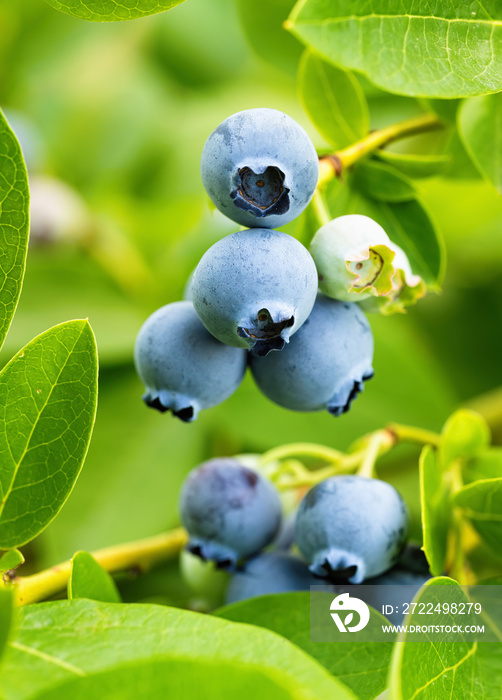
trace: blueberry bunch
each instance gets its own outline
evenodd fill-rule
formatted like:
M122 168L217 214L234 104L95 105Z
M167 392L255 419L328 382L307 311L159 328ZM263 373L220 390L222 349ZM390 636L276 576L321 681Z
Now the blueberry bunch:
M205 253L192 276L188 301L169 304L153 314L139 331L135 351L136 369L146 388L143 399L148 406L172 413L187 422L195 419L199 411L221 403L239 387L248 364L260 390L275 403L295 411L327 410L336 416L346 411L372 374L373 340L370 327L361 309L352 302L333 299L318 293L318 270L310 253L298 240L274 228L289 223L304 210L316 190L319 168L317 152L304 129L288 116L273 109L251 109L230 116L209 136L202 153L201 172L204 185L215 206L229 218L248 228L222 238Z
M274 485L258 471L247 466L240 459L218 458L204 463L190 473L183 485L180 502L181 519L189 535L188 550L202 559L215 562L217 567L235 572L227 593L228 602L232 602L256 595L293 590L303 590L326 580L356 584L365 582L390 583L401 580L416 584L422 572L409 581L400 569L394 569L407 545L408 513L404 501L391 485L378 479L352 475L343 475L331 477L314 486L305 496L298 507L291 540L281 527L281 502ZM294 543L303 557L293 555L288 551ZM262 551L272 545L275 551Z

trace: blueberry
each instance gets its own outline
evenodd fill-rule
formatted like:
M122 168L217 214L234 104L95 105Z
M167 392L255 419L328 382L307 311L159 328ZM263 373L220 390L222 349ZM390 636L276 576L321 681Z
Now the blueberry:
M297 331L307 318L314 304L317 290L317 273L313 260L304 246L291 236L274 230L264 229L253 229L232 234L217 242L205 253L194 273L191 287L194 306L205 327L219 340L229 345L251 349L257 354L266 355L270 350L281 350L291 335Z
M214 406L224 401L238 388L244 376L246 365L246 353L236 348L231 348L217 341L203 326L190 301L184 301L166 305L150 316L139 331L135 347L135 362L138 373L146 388L143 398L147 405L162 412L169 410L183 421L190 422L196 418L199 410Z
M281 505L277 492L271 483L257 472L243 465L235 459L219 458L205 462L189 474L183 486L180 499L181 519L190 536L187 549L205 560L213 560L222 568L234 569L238 562L255 554L271 542L279 529L281 521Z
M408 259L404 251L391 241L383 228L375 221L366 215L343 215L325 224L317 231L310 244L310 251L318 268L320 290L329 297L342 301L363 302L369 310L390 313L401 311L407 306L414 303L426 293L426 287L421 278L413 273Z
M236 602L259 596L294 591L309 590L311 585L319 585L319 579L315 579L304 562L297 557L283 553L263 553L246 562L244 569L234 575L227 589L226 598L227 604Z
M393 566L401 553L406 541L408 525L408 513L404 502L396 490L389 484L383 481L355 476L334 476L318 484L309 491L300 505L296 521L295 538L300 551L311 564L310 569L316 575L334 579L345 579L352 583L361 583L367 578L378 576Z
M372 377L373 336L368 322L364 314L356 304L339 302L319 294L310 316L283 351L263 357L250 357L250 367L257 385L269 399L286 408L298 411L317 411L326 409L337 416L347 411L352 401L364 387L364 381Z
M303 128L289 116L273 109L260 108L239 112L224 120L209 137L204 147L201 162L201 173L204 186L216 207L229 218L247 227L262 227L275 228L290 222L302 212L310 201L317 185L319 166L317 153L309 137Z

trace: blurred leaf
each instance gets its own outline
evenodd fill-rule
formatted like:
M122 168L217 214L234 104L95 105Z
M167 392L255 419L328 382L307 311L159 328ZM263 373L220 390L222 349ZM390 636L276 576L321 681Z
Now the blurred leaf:
M0 484L2 495L0 507L0 548L15 547L30 541L54 519L68 497L81 470L88 448L95 417L97 398L97 359L94 335L87 321L77 320L56 326L37 337L17 354L0 373L0 404L2 408L0 427Z
M99 22L109 22L135 19L168 10L180 4L184 0L46 0L49 5L62 12L85 20Z
M502 93L465 100L458 113L458 123L459 133L465 147L481 174L489 180L502 195L502 145L501 141L502 125Z
M220 609L215 614L228 620L256 625L273 631L288 639L313 657L337 678L350 688L360 700L371 700L385 689L393 643L371 642L359 642L338 644L334 653L333 643L311 642L310 601L310 592L295 592L276 595L269 595L233 604ZM364 673L360 672L364 666Z
M28 259L29 273L26 277L17 313L6 341L2 356L12 355L36 333L42 333L45 329L54 325L62 318L88 318L95 334L100 355L100 365L121 363L131 361L135 337L144 320L153 309L126 296L100 266L80 250L69 246L56 246L45 249L30 249Z
M475 528L495 554L501 556L502 526L502 477L475 481L456 492L453 498L453 505L460 507L466 517L470 519Z
M114 605L85 600L75 600L28 606L22 609L18 632L6 657L0 684L0 691L9 700L22 700L36 695L66 680L74 679L76 675L89 675L132 662L149 660L191 662L192 672L199 662L241 663L268 672L278 672L290 683L295 683L299 693L306 693L312 700L332 697L341 700L353 699L352 694L309 656L285 639L261 628L229 622L210 616L177 609L150 605Z
M20 296L24 274L28 240L29 214L29 192L26 169L20 147L14 135L0 110L0 171L2 175L0 182L0 347L2 346L8 331Z
M218 700L235 697L241 700L254 700L257 696L262 700L309 700L312 696L309 691L302 691L286 674L276 670L266 670L254 665L218 660L197 660L196 673L194 673L194 662L190 660L152 658L152 660L130 663L125 667L118 667L97 672L92 675L72 679L34 696L39 700L66 700L70 698L77 700L87 700L92 697L126 700L138 700L138 698L181 698L185 700L200 697L202 687L204 700Z
M3 587L0 582L0 664L10 635L13 618L14 608L14 597L13 592L11 589Z
M252 3L247 0L236 0L242 27L251 46L260 58L290 74L296 74L297 66L303 50L301 44L284 29L283 24L294 5L294 0L269 0L265 3Z
M298 87L301 101L312 122L327 141L336 149L341 149L366 136L369 131L369 113L364 94L355 76L326 62L308 49L303 55L298 74Z
M493 447L482 451L465 464L463 470L463 474L464 480L468 483L478 480L496 478L502 478L502 447Z
M401 174L391 166L371 160L358 163L354 170L354 185L371 198L381 202L404 202L412 200L416 198L416 192L411 181L405 176Z
M489 427L482 416L472 410L461 409L453 414L448 420L443 428L440 451L440 457L443 468L447 468L452 462L460 458L467 459L476 456L481 450L489 445L491 437Z
M429 445L422 449L419 466L420 472L420 487L422 510L423 547L431 572L435 577L443 574L447 548L447 538L450 522L451 512L448 504L449 492L449 486L443 479L443 473L439 464L436 451Z
M376 152L375 157L394 167L409 177L414 178L424 178L432 176L442 172L451 161L451 156L447 155L424 154L417 154L397 153L387 150L380 150Z
M6 571L10 571L15 569L24 563L25 559L23 555L20 551L16 549L12 549L4 553L0 558L0 575Z
M68 583L68 599L73 599L84 598L107 603L121 603L120 595L113 579L88 552L80 551L75 554L72 559L72 564L70 577Z
M372 81L382 88L399 94L445 98L458 97L496 92L502 89L500 38L500 23L502 12L493 2L488 11L479 3L454 6L446 0L436 2L433 15L427 3L375 1L369 9L364 0L333 2L322 0L303 0L295 6L287 27L305 43L336 64L362 72Z
M477 666L476 653L480 647L498 647L498 644L480 644L464 641L461 636L452 643L451 634L444 630L442 640L439 631L435 633L435 642L427 643L406 642L406 633L400 634L400 641L395 644L390 675L391 700L431 699L438 700L457 698L464 700L480 698L487 700L489 696L484 694L484 685ZM436 599L433 588L446 585L452 588L448 600L458 603L470 602L462 589L453 579L440 578L430 580L420 591L414 602L435 605L446 598L439 593ZM407 615L407 625L423 625L423 615L419 614L419 605L412 614ZM445 624L445 617L437 615L427 619L428 624ZM453 615L448 618L449 623L459 623Z

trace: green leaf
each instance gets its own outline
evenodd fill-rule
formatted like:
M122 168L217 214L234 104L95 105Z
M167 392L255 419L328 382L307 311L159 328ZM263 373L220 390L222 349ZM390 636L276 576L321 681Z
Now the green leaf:
M45 0L49 5L62 12L85 20L99 22L109 22L129 20L139 18L166 11L180 4L184 0Z
M37 337L22 349L5 367L0 374L0 547L7 549L25 544L40 533L57 514L68 497L78 476L87 452L95 417L97 398L97 356L94 336L87 320L75 320L56 326Z
M451 517L451 510L448 504L449 494L449 486L443 479L443 473L440 467L437 452L429 444L422 450L419 466L423 543L423 548L433 576L439 576L443 573L447 547L447 538Z
M309 656L285 639L261 628L229 622L210 616L178 609L146 604L108 604L85 600L74 600L27 606L21 610L17 636L10 646L0 681L0 691L7 700L22 700L30 698L78 675L92 675L118 666L151 659L168 662L172 660L191 663L193 671L200 662L241 664L267 672L278 672L298 689L299 697L307 696L311 700L334 698L338 700L353 700L353 694Z
M481 174L494 185L500 194L502 194L502 93L469 99L465 101L458 112L458 130L464 146Z
M0 183L0 346L2 346L13 318L21 291L25 268L29 230L29 192L26 168L18 141L6 121L0 110L0 171L2 175Z
M122 700L137 700L141 698L174 698L187 699L201 697L202 688L204 700L220 700L224 698L239 698L239 700L253 700L258 697L262 700L308 700L312 697L310 692L298 688L285 673L226 661L217 661L197 660L195 673L193 661L174 659L163 661L155 659L139 662L103 671L90 676L78 677L35 696L37 700L66 700L70 698L77 700L87 700L94 697Z
M14 610L14 599L13 590L3 587L0 580L0 663L4 652L11 632Z
M269 629L288 639L313 657L353 691L356 696L362 700L370 700L385 690L393 642L347 642L336 644L328 642L310 642L310 592L294 592L256 598L227 606L216 612L218 616L236 622L248 623ZM360 673L363 666L365 673Z
M116 603L121 603L121 598L116 585L113 579L99 564L89 552L81 551L76 553L72 559L72 564L70 577L68 583L68 598L73 599L84 598L103 602Z
M375 155L376 158L383 161L399 170L404 174L412 178L426 178L437 174L441 172L447 167L451 160L451 155L419 154L396 153L392 151L384 150L379 150Z
M436 2L433 9L426 1L375 0L370 6L363 0L299 0L291 15L287 26L299 39L335 64L363 72L372 82L388 91L404 95L445 98L479 95L502 90L502 7L493 0L487 5L480 2L453 4L444 0Z
M463 472L464 481L467 483L483 479L497 478L502 477L502 447L493 447L488 449L482 450L471 460L464 465Z
M442 467L445 468L455 460L472 458L489 445L491 438L489 427L484 418L479 414L471 410L461 409L453 414L448 420L443 428L440 451Z
M369 131L369 113L364 92L353 74L326 62L308 49L303 55L298 74L298 87L301 100L306 111L314 124L322 135L334 148L339 149L349 145L367 135Z
M408 178L397 171L391 166L373 161L366 161L358 164L354 170L354 185L371 198L381 202L407 202L416 199L416 191L412 183Z
M462 640L461 636L454 642L442 640L438 631L433 641L427 643L407 642L406 633L401 633L399 641L395 646L392 661L390 678L391 696L392 700L438 700L449 698L470 699L482 698L486 700L481 680L477 671L475 654L479 646L497 647L497 644L479 644ZM435 603L434 588L440 586L451 585L451 602L468 602L468 598L461 587L451 579L445 578L431 579L419 592L414 602ZM428 615L426 624L459 624L458 616L448 615ZM419 615L417 606L414 613L406 616L408 625L424 625L424 615ZM437 595L438 602L443 602L444 596ZM444 639L448 638L448 633L444 631Z
M13 549L4 553L0 558L0 575L6 571L10 571L15 569L24 563L25 559L22 553L19 550Z
M465 516L469 518L477 531L495 554L501 555L502 529L502 477L498 478L486 479L473 482L456 492L452 500L453 505L461 508Z

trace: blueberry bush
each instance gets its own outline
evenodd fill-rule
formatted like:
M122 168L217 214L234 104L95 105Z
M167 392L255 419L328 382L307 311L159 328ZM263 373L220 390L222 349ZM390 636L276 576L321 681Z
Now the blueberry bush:
M0 699L117 698L244 698L285 699L496 700L502 686L501 616L484 616L498 642L487 643L447 637L415 644L404 630L383 641L316 642L311 639L310 587L330 582L355 595L364 589L372 621L380 624L383 589L404 583L417 604L446 586L455 600L467 600L466 585L502 583L502 242L502 10L498 2L298 0L185 0L0 0L0 8L0 444Z

